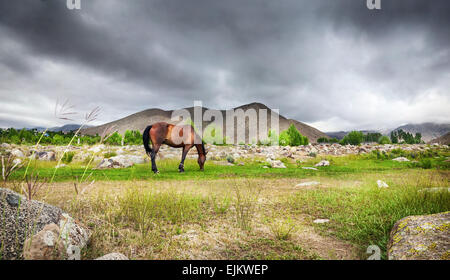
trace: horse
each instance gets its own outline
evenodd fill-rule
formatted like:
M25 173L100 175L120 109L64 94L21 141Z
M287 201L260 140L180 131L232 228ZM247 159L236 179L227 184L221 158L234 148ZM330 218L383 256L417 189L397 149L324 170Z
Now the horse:
M178 169L180 173L184 172L184 162L187 154L192 147L196 147L198 154L198 163L201 171L203 171L207 152L203 142L191 125L175 125L164 122L158 122L145 128L143 135L143 143L146 153L151 159L152 170L155 174L159 172L156 165L155 158L162 144L165 144L171 147L179 148L183 148L181 161ZM152 148L150 148L149 143L150 139L152 143ZM178 130L178 136L176 135Z

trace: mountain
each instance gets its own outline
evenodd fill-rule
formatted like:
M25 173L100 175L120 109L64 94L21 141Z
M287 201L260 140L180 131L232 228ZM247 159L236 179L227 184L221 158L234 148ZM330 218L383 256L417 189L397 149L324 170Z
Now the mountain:
M82 134L91 135L101 134L109 127L123 135L126 130L138 130L142 132L147 126L157 122L165 122L172 123L171 118L173 110L168 110L168 111L156 108L153 108L139 112L118 120L98 126L88 128L81 131ZM296 120L288 119L281 115L279 115L279 130L280 132L288 128L292 124L294 124L301 134L308 137L311 142L315 143L319 137L327 137L327 135L320 131L310 126ZM271 109L265 105L260 103L252 103L240 106L232 109L243 109L245 113L249 109L254 109L258 112L259 109L267 109L267 125L269 129L271 128L270 119L271 113ZM248 120L247 120L244 127L246 134L246 143L252 142L248 138ZM220 110L223 118L224 126L226 125L226 110ZM190 107L185 109L190 113L192 120L193 118L194 107ZM212 122L203 121L203 129ZM236 140L237 123L235 122L234 127ZM202 107L203 113L209 108ZM226 129L222 132L226 135ZM258 126L259 124L259 114L258 116Z
M428 123L414 124L407 124L399 127L393 130L396 131L402 129L403 131L411 133L414 135L416 133L421 133L422 135L422 139L426 142L428 142L434 139L444 135L448 132L450 132L450 123L443 124L427 122Z
M351 132L352 131L338 131L334 132L325 132L325 134L331 138L335 138L339 140L343 139L347 134ZM370 130L357 130L365 134L370 133L375 133L380 131Z
M68 132L73 131L79 129L81 125L79 124L69 124L58 127L53 127L48 129L49 131L56 132ZM41 132L43 131L47 128L41 127L33 127L35 128L30 128ZM85 125L84 127L88 128L93 126L91 126Z
M450 145L450 132L449 132L444 135L434 139L428 142L430 144L438 143L439 144L446 145Z

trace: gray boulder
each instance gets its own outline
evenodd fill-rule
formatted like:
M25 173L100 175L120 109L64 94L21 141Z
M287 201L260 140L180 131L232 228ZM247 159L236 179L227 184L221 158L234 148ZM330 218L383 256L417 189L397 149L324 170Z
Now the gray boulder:
M22 151L18 149L15 149L11 151L11 154L15 156L16 157L17 157L21 158L25 156L23 152Z
M60 208L41 202L32 200L28 200L23 196L8 189L0 188L0 249L1 259L22 259L24 243L26 239L36 235L43 230L46 225L51 224L59 225L59 229L61 233L61 239L67 251L68 257L76 258L79 254L79 252L87 243L91 234L90 231L63 212ZM73 251L72 255L68 251ZM43 255L40 259L44 259Z
M316 167L325 166L329 166L330 164L330 162L326 160L323 160L321 161L315 165Z
M436 214L420 216L410 216L397 221L390 233L390 240L388 246L388 259L393 260L450 260L450 211Z
M117 156L103 159L98 165L97 168L101 169L110 168L125 168L133 166L135 164L140 164L145 162L144 158L139 156L127 155L119 155Z
M40 160L47 161L54 161L56 160L56 156L55 152L51 151L43 151L41 152L37 152L36 154L36 158Z

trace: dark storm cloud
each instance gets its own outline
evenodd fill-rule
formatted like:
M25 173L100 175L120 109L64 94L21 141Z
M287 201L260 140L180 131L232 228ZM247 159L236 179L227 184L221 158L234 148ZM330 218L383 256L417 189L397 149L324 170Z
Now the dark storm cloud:
M0 93L6 105L5 113L30 111L23 104L14 108L14 101L22 96L48 105L57 97L66 97L86 107L103 106L102 121L109 121L136 111L152 107L174 108L192 106L193 100L202 100L207 107L225 108L257 101L279 109L281 114L317 125L323 129L358 127L379 127L420 120L449 121L450 117L445 108L449 106L450 38L450 2L443 0L426 1L418 0L382 0L382 11L367 10L365 0L268 1L206 0L173 1L167 0L154 1L82 0L82 11L68 10L64 0L0 0ZM44 105L34 114L43 115ZM9 123L2 114L2 123Z

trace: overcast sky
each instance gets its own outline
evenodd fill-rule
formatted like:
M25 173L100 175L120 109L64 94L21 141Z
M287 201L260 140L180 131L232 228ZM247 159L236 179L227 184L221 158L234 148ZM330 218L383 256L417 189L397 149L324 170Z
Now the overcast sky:
M148 108L174 109L193 106L193 100L201 100L206 108L226 109L252 102L259 102L280 110L280 114L310 124L323 131L392 128L405 123L418 123L427 121L450 122L450 0L382 0L382 11L367 10L366 0L178 0L81 0L82 10L67 10L65 0L0 0L0 127L23 127L63 125L63 121L54 118L55 100L69 99L80 114L74 117L81 119L85 113L98 105L102 109L96 124L105 123Z

